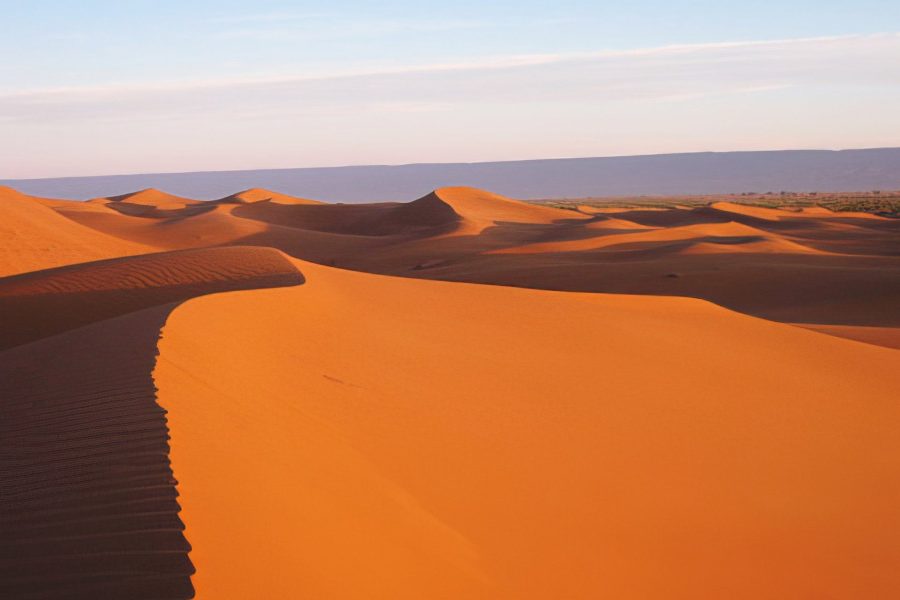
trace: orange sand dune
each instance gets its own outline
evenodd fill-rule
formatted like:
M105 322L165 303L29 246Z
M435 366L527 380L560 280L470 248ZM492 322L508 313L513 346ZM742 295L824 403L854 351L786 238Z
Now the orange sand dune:
M118 238L146 244L154 244L167 250L235 245L271 246L294 256L302 256L307 259L327 263L345 255L359 255L382 242L370 236L340 235L325 231L292 227L290 221L275 218L271 222L259 217L262 211L312 208L304 206L285 206L262 202L251 206L236 204L211 204L208 210L183 216L148 218L93 211L60 209L60 213L81 224ZM246 209L254 209L249 216ZM327 210L331 205L322 205Z
M511 247L493 251L502 254L524 254L587 251L607 249L614 250L641 249L667 242L693 241L715 251L793 252L798 253L818 253L819 251L788 241L775 234L770 234L762 230L732 221L725 223L713 223L654 229L611 236L603 236L568 241L536 243L518 247ZM694 246L694 252L699 247Z
M151 375L157 353L158 332L174 305L192 295L242 288L302 283L302 276L280 253L271 249L238 248L205 250L125 258L0 279L3 342L17 329L29 340L43 334L48 337L0 351L0 471L3 475L0 527L0 598L87 598L182 599L192 597L190 546L183 536L175 480L170 465L165 413L156 402L156 390ZM98 322L78 327L91 318Z
M151 188L134 193L108 198L105 206L125 215L154 218L161 218L182 217L202 213L213 208L214 204L207 202L180 197Z
M243 206L234 211L234 216L299 229L347 235L380 236L417 234L422 231L430 233L448 228L455 228L462 217L434 193L415 201L407 203L383 203L364 205L286 205L279 203L266 203Z
M605 217L591 221L584 225L585 228L603 230L639 230L650 229L651 227L623 219L612 217Z
M900 500L900 442L894 426L899 416L900 353L739 315L697 300L560 293L396 279L336 270L300 263L307 283L302 287L215 295L188 301L171 314L163 331L154 377L172 434L171 459L178 483L198 598L296 597L373 598L881 598L900 588L897 505Z
M347 235L377 236L393 233L375 225L387 214L404 205L391 203L383 203L368 205L288 205L277 203L259 203L248 206L240 206L233 211L234 215L245 219L302 230ZM414 224L420 228L428 228L428 222Z
M812 217L818 219L825 218L848 219L859 219L879 221L887 220L886 218L871 213L853 212L834 212L822 207L807 207L795 210L761 207L729 202L715 202L710 204L711 209L723 212L746 216L768 221L779 221L787 219L791 219Z
M178 249L224 245L266 231L266 227L244 219L236 219L232 215L236 205L221 205L209 202L203 205L170 211L159 211L153 207L133 213L112 210L107 207L86 209L82 206L60 207L57 211L76 222L111 236L148 245L153 245L161 249Z
M83 203L35 198L0 189L0 597L178 599L199 598L464 599L890 598L900 586L900 438L895 434L900 404L900 220L813 211L774 211L727 203L669 209L563 210L520 202L473 188L441 188L415 201L357 205L321 204L257 188L205 203L152 190ZM787 324L745 316L696 298Z
M684 254L707 254L711 253L720 254L748 253L753 254L824 254L825 251L805 246L778 236L767 236L757 237L712 237L692 242L686 247L679 251Z
M732 214L746 216L767 221L778 221L787 218L801 216L802 213L787 210L744 205L730 202L715 202L709 205L710 209Z
M589 205L578 205L577 209L582 212L593 215L599 214L603 215L630 212L637 209L634 208L613 206L609 207ZM649 207L644 207L639 210L650 212L655 211L663 212L668 210L667 208Z
M498 222L547 224L557 221L586 218L578 213L520 202L473 188L441 188L417 200L407 203L385 203L369 205L327 205L294 207L282 206L259 206L245 207L234 213L238 216L299 228L353 235L376 236L433 233L475 234Z
M23 195L9 188L0 187L0 277L40 269L111 257L137 254L153 251L152 246L121 240L81 226L62 216L36 199Z
M269 201L280 204L323 204L315 200L300 198L260 188L251 188L223 198L217 202L230 203L252 203Z
M900 327L900 263L893 257L842 256L816 254L673 252L671 246L653 249L619 252L532 254L489 254L461 258L418 270L410 269L394 272L426 278L546 289L631 294L686 296L706 299L731 309L782 322L891 327Z
M202 201L182 197L167 193L157 189L149 188L136 192L108 198L112 202L122 203L136 205L150 206L163 209L168 208L181 208L191 205L200 204Z
M0 311L4 316L0 329L0 350L88 324L145 308L181 300L203 294L238 289L258 288L300 283L303 279L284 255L273 248L236 247L180 251L94 262L0 278Z
M417 277L565 290L695 296L764 318L847 326L898 326L894 305L900 298L900 220L842 213L765 209L730 203L714 203L710 206L667 209L597 209L591 214L523 203L471 188L441 188L413 202L360 205L322 204L293 201L264 190L250 190L242 195L255 202L223 201L191 204L172 209L136 205L131 216L109 208L121 204L56 203L51 207L60 215L110 236L163 250L231 245L272 246L301 259L358 270ZM162 202L169 196L144 191L144 197Z
M873 327L832 325L798 324L800 326L811 330L836 336L890 348L900 349L900 327Z
M582 219L586 217L576 212L521 202L475 188L463 187L440 188L417 202L427 202L431 204L440 204L450 209L469 225L461 229L467 234L476 233L489 226L501 223L514 223L547 224Z
M584 218L571 211L517 201L479 189L467 187L446 187L434 191L432 196L450 207L462 217L477 220L488 220L497 222L536 223L552 223L556 221Z

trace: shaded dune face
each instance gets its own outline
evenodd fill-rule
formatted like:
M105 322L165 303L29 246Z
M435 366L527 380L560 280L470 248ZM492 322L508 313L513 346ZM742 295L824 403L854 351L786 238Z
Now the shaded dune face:
M13 599L84 598L182 599L194 597L190 577L194 571L180 518L176 487L168 457L168 432L164 411L157 405L151 371L155 362L156 340L171 305L131 314L0 353L0 424L2 488L2 513L0 517L0 597Z

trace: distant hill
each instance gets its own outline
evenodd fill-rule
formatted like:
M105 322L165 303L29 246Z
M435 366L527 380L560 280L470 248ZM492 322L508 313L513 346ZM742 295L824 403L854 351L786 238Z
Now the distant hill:
M145 188L159 188L173 194L204 199L220 198L240 189L263 187L292 195L330 201L356 202L412 199L438 187L464 185L490 189L504 195L526 199L543 198L703 194L779 191L863 191L877 189L900 189L900 147L856 150L807 150L691 153L593 158L553 159L499 162L414 164L397 166L360 166L125 175L0 181L0 185L7 185L31 195L80 199L122 194Z

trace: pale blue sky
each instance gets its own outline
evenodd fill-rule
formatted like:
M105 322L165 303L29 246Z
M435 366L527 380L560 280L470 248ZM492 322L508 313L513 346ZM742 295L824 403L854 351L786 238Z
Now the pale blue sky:
M0 1L0 178L379 163L493 160L711 150L789 148L900 146L900 1L643 1L623 3L588 1L443 2L419 1L351 2L181 1Z

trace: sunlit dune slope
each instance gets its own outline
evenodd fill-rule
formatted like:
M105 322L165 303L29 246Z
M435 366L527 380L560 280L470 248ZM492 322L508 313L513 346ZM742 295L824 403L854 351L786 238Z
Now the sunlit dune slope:
M154 377L172 435L170 458L178 483L198 599L262 597L460 599L888 598L900 587L900 512L900 439L896 434L900 364L898 352L747 317L698 300L549 292L382 277L299 263L307 284L292 288L217 294L187 301L172 312L163 330Z
M0 313L4 317L0 325L0 349L24 343L94 322L152 306L168 303L207 293L302 283L302 277L286 256L273 248L233 247L168 252L94 262L35 272L0 279Z
M111 257L145 253L154 249L145 245L115 238L74 223L38 201L8 188L0 187L0 277L28 271Z

